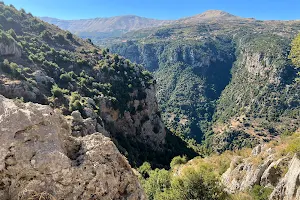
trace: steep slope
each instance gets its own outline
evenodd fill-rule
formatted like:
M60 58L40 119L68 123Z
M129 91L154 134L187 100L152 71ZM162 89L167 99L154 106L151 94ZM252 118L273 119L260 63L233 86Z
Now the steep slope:
M58 110L54 110L48 106L30 103L24 103L7 99L0 95L0 137L1 141L0 150L0 175L1 179L0 198L2 200L54 199L64 199L66 200L77 199L145 199L146 198L137 178L126 159L118 150L111 140L98 132L81 137L75 137L71 135L71 127Z
M203 121L211 121L212 117L211 113L214 108L215 101L228 83L230 79L230 72L231 64L234 60L233 47L229 40L219 39L214 40L208 39L201 41L180 40L175 42L156 42L140 45L132 42L122 48L122 45L112 47L111 50L127 56L134 61L144 63L150 71L155 71L155 77L158 84L157 97L163 112L163 116L169 128L179 133L188 133L201 142L204 131L199 127L203 125L198 123L197 119L203 119ZM140 52L142 57L135 58ZM218 81L219 77L223 77L222 81Z
M214 154L204 158L198 157L188 161L183 157L175 157L170 164L171 168L169 171L156 169L152 170L148 168L146 163L138 169L143 176L141 179L145 192L150 200L169 200L176 199L180 200L191 199L242 200L240 199L251 200L275 200L290 200L299 199L300 184L299 180L300 168L300 161L299 157L300 149L300 135L299 130L290 136L284 136L275 141L268 143L263 143L252 149L248 148L236 151L227 151L221 154Z
M105 38L116 37L120 36L124 33L131 31L145 28L149 28L158 26L170 24L172 22L168 20L160 20L152 19L131 15L124 16L120 16L105 18L86 19L76 20L64 20L46 17L41 17L42 20L52 24L56 25L62 29L67 30L80 36L84 38L92 38L96 42L100 43Z
M89 40L85 41L52 25L45 23L22 10L18 11L14 7L1 4L0 9L1 39L0 44L2 48L1 52L0 79L0 93L8 98L18 98L23 101L37 102L43 104L49 104L54 108L60 109L65 116L71 116L72 132L73 136L80 137L99 131L112 138L122 153L127 156L132 165L138 165L146 159L159 165L165 165L178 151L184 143L168 133L161 120L155 97L155 85L151 73L143 69L140 65L134 64L115 54L109 54L106 50L102 50L93 45ZM174 140L178 146L170 145L169 140ZM165 157L156 157L156 153Z
M268 141L279 135L279 134L293 132L300 126L299 121L300 102L297 96L300 90L300 85L295 79L299 70L295 68L288 59L288 54L290 47L290 41L278 36L261 34L259 35L254 35L244 39L239 45L239 56L232 69L233 75L231 81L222 93L217 105L215 115L214 133L220 137L215 143L223 144L221 141L227 138L224 144L227 149L230 144L238 134L232 133L237 131L242 132L251 140L258 135L259 140ZM217 149L219 145L213 147Z
M204 139L207 148L219 151L247 146L252 147L262 140L267 141L284 132L293 132L299 125L299 101L297 95L299 88L299 82L294 81L299 71L288 60L291 39L300 31L300 21L261 21L250 19L243 19L218 11L211 11L206 14L201 15L194 20L179 22L172 25L127 33L122 39L128 41L120 43L118 39L110 46L111 51L122 55L137 63L144 64L148 70L153 71L158 85L157 96L161 107L164 112L164 122L179 135L195 138L199 143ZM212 20L199 20L206 17Z

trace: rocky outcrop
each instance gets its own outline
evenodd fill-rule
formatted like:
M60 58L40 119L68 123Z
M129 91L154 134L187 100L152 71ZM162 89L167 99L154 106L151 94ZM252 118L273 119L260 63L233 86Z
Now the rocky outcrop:
M134 112L125 111L123 117L118 110L113 110L112 107L105 102L101 103L101 117L106 123L111 125L108 128L112 134L116 134L120 133L133 137L137 140L145 144L151 145L155 150L159 150L161 146L165 143L165 138L166 134L165 127L159 115L159 111L158 106L156 99L155 92L155 86L151 85L149 89L146 89L144 94L145 98L140 100L136 100L128 102L128 106L133 108ZM136 96L137 90L132 95Z
M21 57L22 53L22 49L21 49L20 45L19 45L14 41L12 41L7 43L3 42L0 42L0 55L3 56L10 56Z
M17 199L28 199L42 195L50 195L58 199L62 199L66 200L70 199L146 199L137 179L132 170L125 157L121 155L116 147L110 139L97 132L82 136L76 137L72 137L70 126L59 112L54 110L49 107L31 103L21 103L10 100L0 96L0 138L1 142L0 149L0 200Z
M25 82L16 80L17 81L10 81L6 82L2 80L0 80L0 93L5 95L5 97L10 98L22 98L27 101L31 101L36 102L38 96L42 96L38 88L32 86Z
M108 131L104 128L104 124L102 123L100 124L97 120L96 118L90 117L83 119L80 112L78 111L73 111L71 115L72 116L69 122L72 128L72 135L76 137L90 135L96 132L100 132L105 136L109 137L110 135ZM85 108L86 111L89 108Z
M244 191L254 186L259 184L262 176L264 172L272 162L274 157L270 156L262 163L263 164L257 165L253 164L251 161L247 160L239 164L234 168L230 168L223 174L222 179L222 180L225 186L226 184L227 190L228 192L233 193L237 191Z
M282 168L283 169L288 168L288 161L291 159L288 157L285 157L281 158L276 161L272 162L269 166L264 172L261 178L260 185L275 188L278 183L279 182L283 172Z
M292 200L296 199L296 200L300 199L300 160L296 154L291 161L289 167L288 171L284 177L279 183L274 190L270 197L270 200L272 199L281 200L281 199L288 200Z
M290 155L283 156L278 158L275 152L270 149L271 148L267 149L266 145L259 145L254 148L250 157L242 159L242 157L237 157L232 160L230 167L222 176L222 182L225 187L227 192L232 193L251 190L253 186L258 185L269 188L273 189L273 191L269 198L271 200L293 200L300 199L300 160L296 154L292 159Z
M33 75L35 79L38 84L46 85L50 85L48 84L53 85L55 83L54 79L48 76L41 70L36 70L33 74Z
M267 55L263 53L258 53L248 52L247 50L243 50L242 53L243 57L242 61L242 65L246 67L247 71L254 76L260 76L260 77L265 79L270 83L277 85L280 83L280 78L278 75L278 66L272 61L271 56ZM277 59L280 59L279 55Z

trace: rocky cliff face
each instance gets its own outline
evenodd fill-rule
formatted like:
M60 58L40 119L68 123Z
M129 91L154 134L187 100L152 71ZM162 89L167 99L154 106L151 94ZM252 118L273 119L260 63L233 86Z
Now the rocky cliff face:
M101 111L100 115L107 125L108 130L110 130L111 134L123 134L129 137L136 137L137 140L142 143L146 143L156 150L161 150L162 146L165 142L165 138L166 134L165 127L159 115L159 112L155 94L156 94L154 84L144 91L145 98L140 100L136 99L128 102L127 105L133 109L133 111L125 111L123 117L118 110L113 110L108 103L104 102L101 105ZM138 92L136 89L131 95L136 96Z
M234 141L240 144L248 144L243 146L254 147L258 141L266 142L271 140L284 132L294 132L299 126L298 114L294 115L293 112L297 113L300 105L296 95L300 85L294 80L297 73L297 69L291 65L287 57L287 53L288 43L277 36L270 37L264 36L259 36L247 42L239 44L237 52L238 55L237 60L234 64L232 70L232 79L226 88L223 90L218 102L214 116L216 120L213 126L217 141L225 139L230 143L227 145L218 145L217 142L215 148L227 149ZM240 135L244 136L239 139Z
M226 188L226 191L230 193L236 193L242 191L247 191L252 189L255 185L259 185L263 187L272 189L273 191L269 198L271 200L276 199L281 200L285 199L288 200L299 199L300 184L299 180L300 166L299 167L300 161L297 154L293 155L289 154L280 157L274 148L270 148L265 145L259 145L253 149L251 156L247 158L235 157L232 161L229 168L222 176L222 182Z
M7 99L0 95L0 138L2 142L0 148L0 199L21 199L38 198L38 196L52 196L59 199L146 199L137 179L132 170L125 157L121 155L112 141L101 133L97 132L82 136L75 137L71 135L71 130L70 126L61 114L47 106L30 103L22 103Z
M21 57L22 53L22 49L21 49L20 45L19 45L14 41L10 43L5 44L7 43L3 42L0 42L0 55L3 56L12 56Z
M208 39L203 41L193 41L187 40L175 42L166 41L162 42L148 41L144 43L129 41L127 43L115 45L111 47L111 51L120 53L135 62L143 64L148 70L156 72L154 74L157 84L157 91L156 95L160 106L163 112L163 120L167 127L183 135L187 135L194 138L199 141L203 140L203 135L207 130L207 121L211 120L214 102L228 83L230 79L230 69L235 56L232 52L234 51L233 46L225 39L220 39L212 40ZM217 46L224 46L218 50ZM199 121L202 119L203 123Z

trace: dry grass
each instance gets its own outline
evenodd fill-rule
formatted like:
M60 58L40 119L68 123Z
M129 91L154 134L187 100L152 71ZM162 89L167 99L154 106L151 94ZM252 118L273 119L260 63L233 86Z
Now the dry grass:
M234 194L230 196L230 200L253 200L253 197L249 194L241 192Z

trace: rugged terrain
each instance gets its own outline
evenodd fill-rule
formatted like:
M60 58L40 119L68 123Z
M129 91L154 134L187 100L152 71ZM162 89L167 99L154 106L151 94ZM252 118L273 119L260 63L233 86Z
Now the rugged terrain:
M89 40L83 40L68 32L44 22L22 9L18 10L11 5L7 6L0 2L0 136L2 143L0 147L0 199L139 199L146 198L137 178L130 165L137 167L145 161L149 161L153 166L166 167L174 156L184 154L194 156L195 154L183 141L166 129L162 121L155 94L156 86L152 74L140 65L132 63L128 60L116 54L111 54L108 49L100 49Z
M77 136L84 136L99 131L112 138L122 153L127 156L132 165L138 165L146 160L156 163L161 166L167 165L177 151L186 147L184 143L165 129L160 116L155 95L155 83L151 74L139 65L132 63L128 60L115 54L111 54L105 49L100 49L87 40L80 39L68 32L62 30L53 25L48 24L36 18L22 10L18 11L13 6L6 6L2 4L0 8L1 40L0 93L8 98L18 98L22 101L44 104L60 109L65 116L74 115L79 121L72 122L72 135ZM165 155L164 158L157 156L156 153Z
M53 199L144 199L146 198L137 178L126 159L118 150L112 141L102 133L96 132L80 137L73 136L70 124L66 120L59 110L54 110L48 106L30 103L25 104L17 100L10 100L0 95L0 137L1 141L0 150L0 175L1 179L0 184L0 199L4 200Z
M99 49L90 39L84 40L51 24L46 23L26 12L0 3L0 136L2 143L0 147L0 199L151 199L159 200L214 199L299 199L299 165L300 143L299 138L300 36L291 42L300 30L300 21L263 21L241 18L222 11L208 11L199 15L174 21L168 25L158 21L156 27L129 32L121 37L105 40L110 49ZM187 161L195 154L178 136L186 140L193 148L202 153L200 157ZM134 23L120 32L127 32ZM137 172L130 167L138 167ZM123 57L131 59L134 63Z
M121 38L115 40L110 46L111 51L118 53L137 63L142 64L149 70L153 72L158 85L157 96L162 111L165 124L174 132L186 138L193 138L210 150L221 152L227 149L233 150L244 146L253 147L262 141L270 141L282 133L295 131L299 126L299 84L296 80L299 69L294 66L288 58L291 40L296 36L300 29L300 21L264 21L240 18L221 11L209 11L196 16L179 20L175 23L167 26L141 30L128 33Z
M83 38L91 38L100 45L110 38L114 37L118 37L127 32L140 29L147 28L170 24L173 21L165 20L159 20L146 18L133 15L128 15L124 16L120 16L104 18L87 19L75 20L63 20L54 18L46 17L39 17L44 21L48 22L48 23L56 25L62 29L67 30Z

